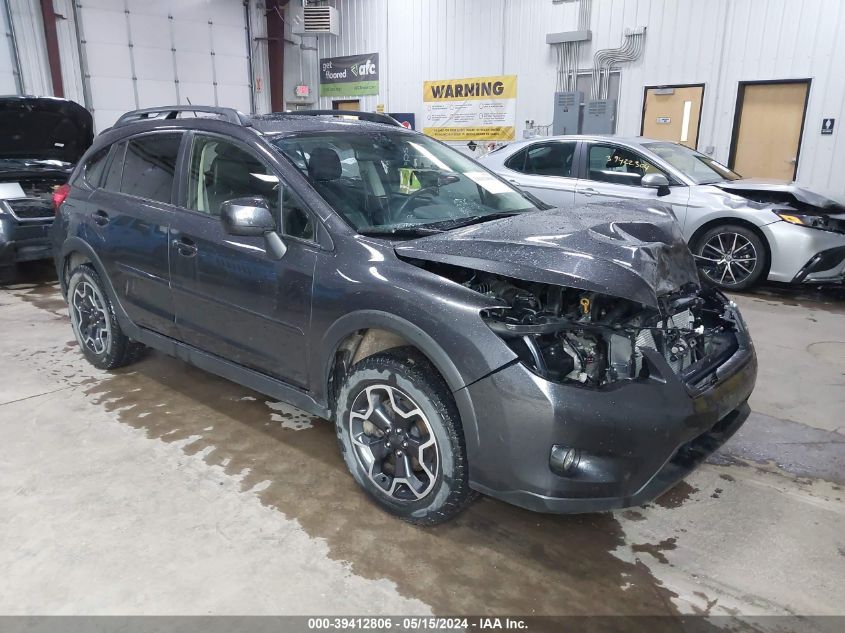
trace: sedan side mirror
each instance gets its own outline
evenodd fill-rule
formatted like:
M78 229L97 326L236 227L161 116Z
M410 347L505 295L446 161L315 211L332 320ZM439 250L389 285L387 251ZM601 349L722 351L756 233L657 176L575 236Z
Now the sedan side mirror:
M641 182L641 186L648 188L653 188L657 189L657 196L662 197L670 194L671 192L668 179L665 175L653 173L643 176Z
M264 236L266 242L268 254L274 259L279 260L286 254L286 245L276 231L276 223L264 199L260 197L246 197L229 200L222 203L220 209L221 222L228 234L239 236Z

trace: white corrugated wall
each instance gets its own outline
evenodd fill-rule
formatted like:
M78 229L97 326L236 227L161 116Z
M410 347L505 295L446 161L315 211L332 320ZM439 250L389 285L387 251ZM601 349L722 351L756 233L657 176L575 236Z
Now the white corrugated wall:
M580 71L590 70L595 49L620 46L625 27L646 26L645 50L641 60L621 67L617 133L636 134L640 131L644 85L705 83L705 91L698 147L727 162L739 81L808 78L812 79L797 178L814 187L845 193L840 165L845 164L845 62L845 3L841 0L593 0L591 44L581 48ZM295 104L293 86L303 81L318 94L318 58L375 51L380 54L381 93L361 100L366 111L384 103L387 111L410 111L422 118L422 81L503 73L518 75L517 132L519 136L525 120L551 123L556 60L545 40L545 33L577 29L578 3L547 0L333 0L341 18L341 36L300 37L289 26L286 38L285 95L289 108ZM53 0L56 12L65 18L57 21L66 96L90 105L100 130L124 110L167 102L217 103L250 110L250 82L257 112L269 109L264 1L249 0L253 26L253 71L248 66L243 2L236 0ZM52 94L38 0L2 0L10 9L21 62L23 93ZM17 92L8 34L0 51L0 93ZM822 118L836 117L838 127L830 137L819 134ZM328 108L332 101L314 96L302 102ZM302 0L291 0L288 17L291 22ZM85 41L80 48L75 31L80 26ZM91 76L83 78L81 52ZM11 32L0 14L4 34Z
M617 133L631 135L640 133L644 85L705 83L705 90L698 149L711 151L718 160L728 161L739 81L812 78L797 179L814 187L845 195L845 183L840 166L845 163L845 112L845 3L840 0L593 0L591 27L593 41L581 49L580 70L590 70L595 49L621 46L624 27L647 26L644 55L636 62L621 67ZM341 19L341 35L317 37L318 51L303 51L303 79L318 91L316 58L349 54L379 52L381 65L381 91L378 96L362 98L362 108L372 110L380 102L389 111L411 111L422 119L422 81L494 74L518 75L517 132L520 136L525 120L551 124L557 62L545 40L546 33L577 29L578 3L537 0L335 0ZM837 118L837 131L831 136L820 136L821 121L826 117ZM331 107L330 99L320 99L319 107ZM298 56L298 47L289 47L289 56ZM297 67L299 60L289 58L288 63Z

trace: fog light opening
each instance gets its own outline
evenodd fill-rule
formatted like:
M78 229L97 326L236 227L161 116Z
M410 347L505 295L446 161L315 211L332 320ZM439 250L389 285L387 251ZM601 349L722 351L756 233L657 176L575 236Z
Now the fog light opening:
M557 474L565 476L573 474L577 468L580 458L580 451L573 448L560 445L553 445L551 451L549 461L551 470Z

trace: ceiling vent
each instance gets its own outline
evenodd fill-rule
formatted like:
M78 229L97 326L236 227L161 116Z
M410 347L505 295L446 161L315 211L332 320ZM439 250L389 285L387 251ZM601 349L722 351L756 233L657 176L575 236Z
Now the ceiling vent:
M323 35L339 35L340 30L339 15L337 9L333 7L325 5L320 5L316 6L304 6L301 22L296 21L293 31L295 34L316 36Z

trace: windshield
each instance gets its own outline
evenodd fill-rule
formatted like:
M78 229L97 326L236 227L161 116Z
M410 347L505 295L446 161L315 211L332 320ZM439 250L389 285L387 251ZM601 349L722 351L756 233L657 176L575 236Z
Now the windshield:
M706 184L730 180L741 179L740 175L709 157L680 144L670 143L651 143L644 146L676 169L682 172L690 179L697 184Z
M530 199L458 152L423 135L381 131L309 133L277 138L271 142L300 169L321 196L361 233L397 233L401 230L455 226L489 216L494 217L539 209Z

